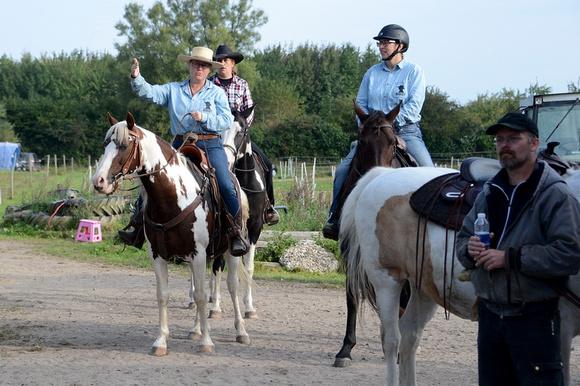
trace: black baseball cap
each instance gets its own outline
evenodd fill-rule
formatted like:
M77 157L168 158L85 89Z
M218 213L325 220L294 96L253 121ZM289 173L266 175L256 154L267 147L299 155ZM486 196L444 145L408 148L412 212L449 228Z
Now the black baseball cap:
M507 114L503 117L499 119L497 123L491 126L486 130L486 134L495 135L498 130L502 127L506 127L518 131L529 131L537 137L539 137L539 132L536 124L524 114L511 112Z

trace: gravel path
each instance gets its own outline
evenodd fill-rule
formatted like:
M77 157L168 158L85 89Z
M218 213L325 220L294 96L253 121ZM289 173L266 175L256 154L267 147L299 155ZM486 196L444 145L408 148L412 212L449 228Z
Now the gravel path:
M354 365L340 370L331 366L341 345L346 322L344 292L299 284L257 281L256 304L260 319L246 321L246 328L252 340L249 347L235 343L231 305L227 295L223 293L224 318L210 320L216 352L209 355L199 354L196 344L186 339L194 313L186 308L188 278L173 271L170 280L171 287L169 356L154 357L147 354L157 332L157 311L154 276L151 270L138 270L72 261L39 255L32 246L1 240L0 245L0 383L8 385L134 385L157 384L188 385L202 384L229 385L255 384L298 385L384 385L385 368L378 336L378 319L374 314L366 313L358 334L358 344L353 351ZM453 316L446 321L441 308L426 329L421 345L417 367L418 385L476 385L476 324ZM577 337L572 358L574 383L580 384L580 343Z

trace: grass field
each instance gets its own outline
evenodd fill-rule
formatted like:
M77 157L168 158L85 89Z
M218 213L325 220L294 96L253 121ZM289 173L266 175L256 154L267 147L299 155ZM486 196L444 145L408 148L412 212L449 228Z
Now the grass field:
M142 268L150 268L150 262L146 250L137 250L133 248L124 248L115 241L117 231L126 225L131 213L129 209L120 219L103 227L103 243L83 243L74 241L75 229L56 231L45 228L33 227L24 223L8 224L3 221L0 230L0 239L20 240L27 243L33 243L40 251L55 256L118 265L127 265ZM15 172L0 170L0 188L1 194L0 213L4 215L8 206L26 207L34 211L44 211L48 203L64 198L57 193L58 189L69 188L78 190L79 197L90 199L102 197L91 188L89 168L78 168L65 171L61 169L57 173L53 167L47 172L45 167L39 172ZM283 179L275 177L274 182L276 205L284 206L288 211L280 210L281 222L267 229L280 232L299 231L319 231L326 218L332 192L332 176L317 177L313 185L311 179L289 178ZM344 275L339 273L326 274L322 275L305 272L288 272L282 269L273 268L257 265L256 278L303 281L335 286L344 284ZM126 195L130 204L136 196L138 191L125 191L119 190L116 194ZM323 238L320 242L331 251L336 251L337 243ZM187 275L186 265L176 266L177 271ZM129 189L134 185L129 182L121 185L121 189Z

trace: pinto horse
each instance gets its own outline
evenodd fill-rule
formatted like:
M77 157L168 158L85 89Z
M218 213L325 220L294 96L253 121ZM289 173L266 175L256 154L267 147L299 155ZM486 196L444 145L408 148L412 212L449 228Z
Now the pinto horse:
M188 338L195 339L200 338L200 352L212 352L214 347L205 310L207 301L205 292L206 260L225 253L228 265L228 285L234 306L235 316L236 340L241 343L249 343L238 301L239 273L244 279L243 268L238 259L229 254L225 232L216 225L224 222L210 209L213 204L210 200L211 194L207 176L197 168L190 168L187 160L168 143L149 131L136 125L132 115L127 112L126 121L119 122L109 115L110 128L105 137L104 152L92 180L94 187L99 193L112 194L123 179L136 179L143 199L144 225L150 259L155 272L159 313L159 331L151 350L152 355L167 355L167 340L169 336L167 307L169 300L168 275L168 261L184 261L189 264L195 286L194 299L198 310ZM248 205L242 200L243 207Z
M425 326L434 315L438 305L460 317L473 320L477 318L475 305L477 300L471 283L458 281L458 274L463 268L453 255L454 233L435 223L418 217L409 203L410 195L433 178L456 171L452 169L423 167L397 169L377 167L361 178L345 203L340 232L342 254L346 259L350 293L356 302L366 299L378 312L381 323L381 340L387 366L387 385L416 385L416 352ZM569 363L572 338L580 333L580 309L563 297L560 301L562 352L566 378L569 382ZM399 319L399 295L407 279L411 284L411 296L403 315ZM580 274L571 278L571 290L578 293L580 289Z
M400 110L400 104L387 114L380 111L373 111L369 114L365 113L355 101L354 105L355 111L361 123L357 148L355 152L347 178L339 194L338 203L336 213L342 212L343 204L360 178L372 168L376 166L390 166L394 168L412 166L417 166L416 161L406 151L406 146L403 139L397 136L394 129L394 121ZM356 325L358 305L350 294L349 285L350 278L347 273L346 281L347 285L346 295L347 303L347 321L345 335L341 349L335 358L334 367L345 367L351 364L351 350L356 344ZM401 305L406 304L408 292L408 284L401 294Z

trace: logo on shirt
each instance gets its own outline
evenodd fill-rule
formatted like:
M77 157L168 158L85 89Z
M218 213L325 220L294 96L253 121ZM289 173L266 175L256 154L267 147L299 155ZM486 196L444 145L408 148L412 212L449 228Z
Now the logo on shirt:
M205 103L206 105L204 111L211 111L211 103L206 101Z
M405 96L405 86L403 85L399 85L398 88L398 92L396 93L396 97L404 98Z

